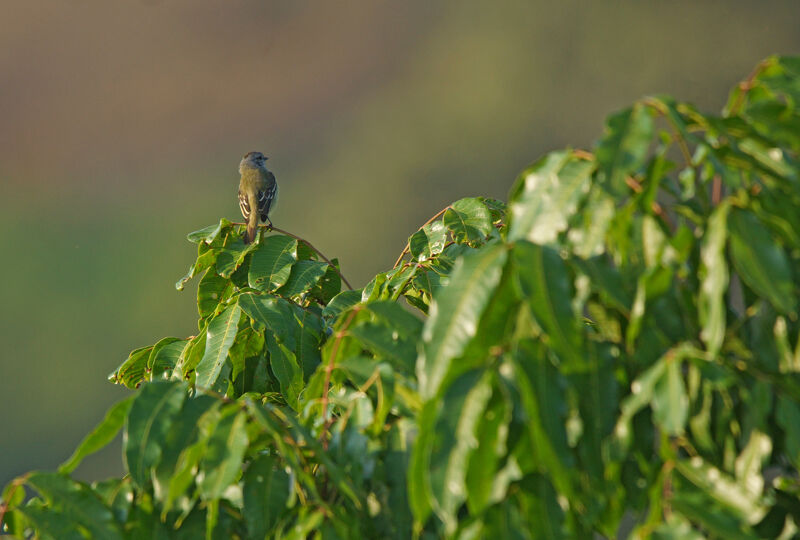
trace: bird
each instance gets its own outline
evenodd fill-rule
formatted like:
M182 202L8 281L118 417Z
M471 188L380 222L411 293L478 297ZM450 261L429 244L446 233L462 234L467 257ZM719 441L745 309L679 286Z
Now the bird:
M241 176L239 185L238 198L239 206L247 226L244 240L246 244L252 243L256 236L259 220L268 222L270 229L273 225L268 215L277 200L278 188L275 176L265 166L265 162L268 158L260 152L253 151L245 154L240 163L239 170Z

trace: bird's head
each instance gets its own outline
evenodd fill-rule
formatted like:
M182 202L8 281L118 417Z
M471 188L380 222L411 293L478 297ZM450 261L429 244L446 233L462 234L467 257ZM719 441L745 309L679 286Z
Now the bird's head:
M239 170L240 168L240 173L245 169L254 169L263 168L265 162L268 158L261 153L262 152L252 151L245 154L240 163Z

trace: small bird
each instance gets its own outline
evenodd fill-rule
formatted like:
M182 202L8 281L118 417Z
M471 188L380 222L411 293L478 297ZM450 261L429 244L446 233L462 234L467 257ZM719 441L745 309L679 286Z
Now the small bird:
M277 200L278 187L274 174L265 168L265 162L268 158L260 152L248 152L240 162L239 169L241 176L238 194L238 199L241 212L247 225L247 229L244 239L246 244L252 243L256 236L259 220L268 222L269 226L272 227L272 223L269 217L270 210Z

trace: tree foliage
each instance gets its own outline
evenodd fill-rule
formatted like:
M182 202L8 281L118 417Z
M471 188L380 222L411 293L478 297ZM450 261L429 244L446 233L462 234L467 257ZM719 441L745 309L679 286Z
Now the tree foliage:
M323 258L306 242L286 234L267 234L251 245L243 244L241 227L225 220L189 235L199 257L177 287L198 276L198 335L166 339L132 352L110 379L137 391L113 407L58 472L33 472L16 479L3 492L5 526L12 535L48 538L434 538L585 538L628 531L635 537L793 538L800 522L800 326L797 301L800 253L800 58L771 57L733 90L724 113L716 117L664 96L649 97L610 117L593 152L569 149L548 154L519 174L506 203L478 197L453 202L412 235L397 264L358 290L344 290L337 263ZM81 460L109 443L122 430L126 476L86 485L69 477Z

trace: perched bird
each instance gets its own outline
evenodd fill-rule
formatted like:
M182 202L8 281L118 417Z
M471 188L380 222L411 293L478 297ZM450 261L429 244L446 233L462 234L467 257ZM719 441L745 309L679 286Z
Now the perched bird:
M239 169L241 176L238 194L239 206L247 226L246 234L244 239L247 244L252 243L256 236L259 220L268 222L271 228L273 224L269 218L269 211L276 201L278 189L275 177L265 166L265 162L268 158L260 152L248 152L240 162Z

